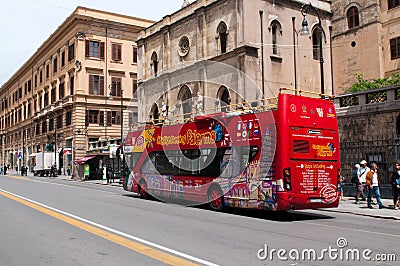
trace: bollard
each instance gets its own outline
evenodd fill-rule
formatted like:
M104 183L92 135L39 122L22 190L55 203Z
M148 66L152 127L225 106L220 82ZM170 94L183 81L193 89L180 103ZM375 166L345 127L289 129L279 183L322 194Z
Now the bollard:
M102 180L103 182L101 183L105 184L108 184L107 175L107 168L105 165L103 168L103 176Z

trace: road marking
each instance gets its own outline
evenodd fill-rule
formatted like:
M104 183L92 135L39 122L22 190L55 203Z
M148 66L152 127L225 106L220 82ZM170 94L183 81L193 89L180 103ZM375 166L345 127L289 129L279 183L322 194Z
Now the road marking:
M11 175L9 176L8 177L16 179L29 180L31 179L21 176L15 175Z
M0 188L0 194L8 198L16 201L27 206L67 223L101 237L132 250L170 265L198 265L193 262L211 266L218 266L218 265L190 255L162 246L157 244L119 231L108 227L77 216L40 203L4 190ZM181 259L183 258L188 260Z
M323 224L319 224L310 222L296 221L299 223L301 223L315 226L328 227L338 229L344 229L346 230L359 232L376 234L381 235L387 236L400 238L400 235L383 233L379 232L364 230L351 228L336 226Z

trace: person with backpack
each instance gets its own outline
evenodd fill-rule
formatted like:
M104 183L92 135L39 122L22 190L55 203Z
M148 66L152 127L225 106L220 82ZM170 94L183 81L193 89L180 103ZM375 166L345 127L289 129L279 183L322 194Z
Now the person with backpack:
M355 169L353 172L351 182L352 183L356 185L357 185L358 181L358 175L357 177L358 170L360 167L360 166L358 163L354 165Z
M354 165L355 168L352 175L351 182L352 183L356 186L356 194L355 199L356 197L356 201L357 203L358 195L358 190L359 182L358 175L358 171L360 167L360 166L358 163Z

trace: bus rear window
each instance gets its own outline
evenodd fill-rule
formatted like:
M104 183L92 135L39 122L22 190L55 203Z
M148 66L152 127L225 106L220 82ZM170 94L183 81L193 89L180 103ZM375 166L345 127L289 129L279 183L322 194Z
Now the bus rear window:
M293 143L293 152L296 153L304 153L302 154L310 153L310 148L309 141L305 140L294 140Z

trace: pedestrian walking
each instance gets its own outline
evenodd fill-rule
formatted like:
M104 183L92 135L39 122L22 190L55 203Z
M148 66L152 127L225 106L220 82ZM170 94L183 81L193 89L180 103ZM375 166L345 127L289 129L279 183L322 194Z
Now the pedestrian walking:
M106 178L107 176L107 183L114 183L113 172L112 168L109 166L107 168Z
M342 201L346 200L344 199L343 190L344 178L340 170L339 174L339 178L338 182L339 180L338 184L340 191L340 197L341 201Z
M390 179L393 191L393 197L394 209L397 210L400 208L400 202L399 198L400 194L400 161L397 161L395 164L395 170L392 174Z
M356 186L356 191L355 195L356 193L355 199L356 197L356 201L357 203L357 198L359 197L357 197L359 182L358 175L358 171L360 167L359 163L355 164L354 168L355 168L352 175L351 182L352 183Z
M54 177L52 178L56 177L56 169L57 171L56 166L55 164L51 166L51 168L50 177Z
M67 171L67 175L70 176L71 175L72 165L70 164L68 164Z
M372 204L372 194L373 192L377 200L379 206L379 210L385 208L381 201L379 186L379 180L378 167L376 163L372 163L371 168L366 175L366 186L368 190L368 194L367 205L368 208L373 209Z
M360 163L360 167L358 170L357 174L359 182L358 186L356 187L358 188L356 196L356 204L360 204L359 203L360 196L361 197L365 198L365 196L363 195L365 187L366 181L366 176L370 169L367 165L367 161L366 160L362 160Z

